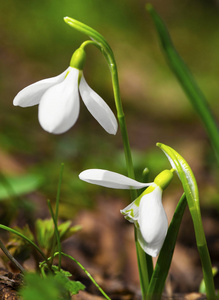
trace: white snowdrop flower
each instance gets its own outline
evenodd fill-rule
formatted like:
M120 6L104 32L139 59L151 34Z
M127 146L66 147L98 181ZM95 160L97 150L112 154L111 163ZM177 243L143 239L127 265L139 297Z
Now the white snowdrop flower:
M134 201L121 211L121 212L129 222L134 223L137 229L137 234L138 242L146 253L154 257L158 255L165 239L168 228L168 223L166 214L162 204L162 192L169 184L173 176L173 170L165 170L156 177L153 183L142 183L117 173L111 172L106 170L94 169L86 170L79 174L80 179L87 182L98 185L118 189L139 189L147 187L145 191Z
M43 129L54 134L60 134L65 132L73 126L78 118L80 106L79 97L79 92L85 105L92 115L107 132L111 134L116 134L118 126L117 121L112 111L103 99L95 92L91 89L85 80L82 71L86 55L84 49L80 48L74 52L71 60L70 65L65 71L58 76L42 80L28 86L19 92L14 99L13 104L16 106L27 107L39 104L38 116L39 121Z

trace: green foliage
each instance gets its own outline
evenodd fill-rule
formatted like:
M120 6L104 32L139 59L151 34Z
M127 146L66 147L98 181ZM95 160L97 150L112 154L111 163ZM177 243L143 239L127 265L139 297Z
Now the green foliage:
M10 239L8 244L7 247L10 252L13 256L22 255L23 259L24 259L29 256L31 250L27 241L20 236L10 233ZM27 237L29 240L34 241L34 238L32 233L27 223L23 228L15 227L14 229L18 232Z
M62 269L60 270L59 271L57 266L53 266L52 269L54 270L55 274L55 279L63 286L65 286L65 289L72 295L73 295L77 294L80 290L84 290L85 288L85 287L81 282L77 281L73 281L69 280L69 277L73 276L72 275L70 272L62 270Z
M26 175L22 175L11 177L7 176L7 177L2 175L0 179L0 200L7 199L13 197L19 196L25 194L35 191L43 182L43 176L38 174L30 174L30 173Z
M39 300L37 299L43 300L70 299L69 294L73 295L78 293L80 290L84 290L85 286L77 281L70 281L68 277L72 276L70 273L62 270L60 272L53 267L55 271L55 275L49 275L45 277L41 277L38 273L29 273L25 274L25 286L20 290L20 294L24 300Z
M22 259L28 258L31 250L29 246L29 241L34 242L34 237L27 223L23 228L15 227L14 230L22 235L13 234L10 231L10 238L7 247L10 252L14 256L22 255ZM36 239L39 246L44 252L48 254L52 249L54 234L54 224L52 219L48 219L44 220L38 218L35 223ZM68 238L75 234L75 233L81 229L80 225L71 226L71 221L67 221L62 223L58 226L61 242ZM25 236L28 240L28 241L22 237Z
M39 219L35 222L36 235L37 241L41 248L42 248L47 251L51 250L51 247L54 235L54 224L52 219L47 219L45 220ZM61 242L62 241L70 237L79 230L82 228L78 225L74 226L71 226L71 221L67 221L62 223L61 223L58 227L60 238Z
M30 300L28 299L37 300L39 299L44 300L54 300L59 298L60 294L59 287L57 283L54 279L54 276L49 276L45 278L41 278L38 274L30 273L25 275L25 285L20 291L20 295L22 296L23 300Z

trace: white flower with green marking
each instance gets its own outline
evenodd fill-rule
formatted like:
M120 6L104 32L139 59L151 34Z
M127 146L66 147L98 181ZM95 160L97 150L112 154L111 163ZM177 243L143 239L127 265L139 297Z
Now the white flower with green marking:
M74 52L69 67L64 72L57 76L39 81L25 88L18 93L14 99L13 104L16 106L27 107L39 104L38 116L39 121L43 129L54 134L60 134L65 132L71 128L75 123L78 117L80 108L79 95L79 91L84 104L93 116L106 131L111 134L116 134L118 125L117 126L117 121L112 111L106 103L97 93L92 90L86 82L82 71L85 58L85 52L81 47Z
M146 253L154 257L158 255L165 239L168 228L168 223L166 214L162 204L162 192L169 184L173 176L173 170L165 170L156 177L153 183L142 183L117 173L111 172L106 170L94 169L86 170L79 174L79 178L84 181L98 185L118 189L139 189L147 187L145 191L134 201L121 211L127 220L136 226L138 242Z

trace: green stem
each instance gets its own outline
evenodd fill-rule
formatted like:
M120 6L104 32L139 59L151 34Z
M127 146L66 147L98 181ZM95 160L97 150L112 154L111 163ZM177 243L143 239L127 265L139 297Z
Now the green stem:
M199 203L199 199L197 198L195 202L191 194L186 193L187 200L189 208L193 222L195 232L196 242L199 253L200 258L202 265L203 275L206 287L206 293L208 300L212 300L216 298L215 294L214 279L213 280L212 266L208 249L204 231L201 215Z
M90 274L78 261L71 256L67 254L63 253L62 254L62 255L67 257L74 261L86 274L94 284L99 290L102 294L107 300L111 300L108 296L102 289L99 285Z
M59 272L61 268L61 248L60 237L57 224L57 221L54 215L50 200L47 201L51 216L52 216L53 221L54 225L54 229L57 242L58 246L59 259L58 268ZM53 262L54 253L52 253L52 260Z
M143 250L138 242L137 237L137 231L135 226L135 240L137 256L138 267L140 276L140 282L142 294L142 300L147 300L147 293L150 282L152 276L153 270L153 264L151 256L147 255ZM147 266L147 268L144 267Z
M121 132L124 148L125 157L127 166L127 172L129 177L134 179L135 177L132 159L131 151L130 146L125 118L121 99L120 94L119 84L118 73L116 64L114 56L111 49L110 50L109 46L104 48L100 45L94 41L92 41L88 40L88 41L83 42L80 47L80 48L84 48L88 45L93 45L103 52L108 61L111 72L113 89L118 120L119 122ZM132 200L134 200L137 196L137 191L133 190L132 196Z
M186 95L187 95L195 109L199 114L208 134L214 150L216 154L216 157L219 163L219 132L218 127L204 95L197 84L192 74L182 59L177 52L173 44L167 28L164 23L151 4L148 4L146 7L150 14L153 20L157 30L163 50L168 62L170 67L177 78Z
M60 170L58 186L57 190L56 201L55 212L54 219L52 215L52 217L54 224L58 224L59 205L60 199L61 190L62 176L63 178L64 163L62 163L61 166ZM53 231L55 231L51 245L51 250L48 252L52 255L53 255L56 244L56 240L58 241L56 233L56 229ZM49 209L52 209L49 199L48 202ZM53 264L53 260L52 259L51 265Z
M74 19L65 16L64 20L68 25L92 38L92 44L96 46L104 55L111 71L113 89L114 93L115 103L122 137L127 168L127 172L129 177L134 179L135 178L131 152L127 130L120 94L118 74L116 63L112 50L102 35L92 28ZM146 263L148 261L150 261L149 265L152 266L152 258L147 256L139 245L136 239L136 246L138 261L139 271L141 279L140 278L141 283L142 295L143 299L147 299L146 298L145 290L146 292L148 285L148 279L146 283L143 279L148 278L148 274L151 274L151 271L148 272L148 267ZM133 201L137 196L137 191L133 190L131 196ZM84 45L86 46L86 41Z
M4 253L9 259L12 263L14 263L19 270L23 273L25 272L25 270L16 259L12 256L8 250L4 245L0 239L0 247Z
M213 278L212 268L211 263L210 257L208 249L206 242L204 245L198 246L198 250L202 265L204 281L205 282L206 292L207 298L210 300L216 299L214 283Z
M123 142L124 150L125 157L127 166L127 172L129 177L134 179L135 177L133 164L131 151L128 134L127 129L124 112L123 111L122 103L120 95L119 84L117 69L115 63L114 64L111 68L112 82L116 107L117 111L117 115L121 132ZM135 193L133 189L133 193L132 200L133 200L138 197L137 196L137 192L135 189Z
M208 249L204 231L202 222L201 217L200 210L197 214L197 212L193 213L190 211L192 216L195 232L197 246L202 266L204 282L205 282L207 299L212 300L216 299L214 282L212 270L212 266L210 257Z
M54 215L56 223L57 225L58 220L59 204L60 200L61 186L63 174L64 167L64 163L62 163L61 166L59 178L59 180L56 199L55 215L55 217Z
M118 74L116 63L113 55L111 54L110 60L111 62L110 66L111 72L114 95L117 112L117 115L119 122L123 143L125 158L126 159L127 171L129 177L134 179L135 177L133 164L131 150L129 140L126 123L120 94ZM146 254L138 242L137 237L137 233L135 229L135 240L137 256L138 266L140 278L142 297L143 300L146 300L147 291L153 271L153 266L152 257ZM131 195L132 201L137 198L138 195L136 190L131 190Z
M121 98L120 94L118 74L117 68L114 56L112 51L105 51L106 49L101 48L100 45L92 41L89 44L87 41L82 44L84 47L90 44L94 45L102 51L107 59L111 72L113 89L115 102L119 124L121 132L123 143L125 157L127 168L127 172L129 177L135 179L134 169L133 164L131 151L127 129ZM138 265L140 280L142 295L142 299L145 300L147 291L153 271L153 266L152 257L146 254L140 246L137 240L137 235L135 229L135 240L137 256ZM138 197L137 191L133 189L131 192L131 197L132 201Z
M120 127L123 143L125 158L126 159L127 171L129 177L134 179L135 177L133 164L131 150L129 140L126 123L125 119L125 115L123 109L120 94L118 75L117 67L115 60L112 55L110 61L112 62L110 66L112 78L112 82L117 113L117 115ZM140 280L142 295L142 300L146 300L147 291L153 271L153 266L152 257L146 254L143 250L138 242L136 228L135 230L135 240L137 257L138 265ZM136 190L131 190L131 195L132 201L137 198L138 195Z

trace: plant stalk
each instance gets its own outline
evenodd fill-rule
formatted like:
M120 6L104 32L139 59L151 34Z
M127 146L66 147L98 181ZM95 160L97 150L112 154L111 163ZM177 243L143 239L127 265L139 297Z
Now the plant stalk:
M103 36L98 32L92 28L74 19L65 16L64 20L66 23L75 29L87 35L92 39L93 43L88 43L82 44L84 48L88 44L93 44L102 52L106 59L108 64L111 71L113 89L118 119L121 131L127 168L127 172L129 177L134 179L135 178L131 152L127 130L120 94L118 74L116 63L112 50L107 42ZM143 279L148 278L148 274L151 274L151 270L149 273L147 263L145 262L150 261L149 265L152 266L152 258L147 256L139 245L136 239L136 246L138 261L142 293L143 300L147 298L145 292L148 287L148 280L146 283ZM132 201L137 197L137 191L133 190L131 193Z
M16 264L16 266L21 272L22 273L26 272L25 271L25 270L21 265L10 253L4 245L0 239L0 247L4 253L15 266Z
M117 115L119 122L123 143L125 158L126 159L127 171L129 177L135 179L134 169L133 164L131 150L129 140L126 123L125 119L125 115L123 111L122 103L120 95L119 82L118 77L118 73L114 57L110 57L112 62L110 66L111 71L113 88L116 107L117 111ZM146 300L147 295L147 291L153 271L153 266L152 257L146 254L138 242L136 228L135 230L135 240L137 257L138 265L140 280L142 295L142 300ZM131 197L132 201L136 199L138 195L136 190L131 190Z
M203 226L200 213L195 215L190 211L192 216L195 232L197 247L199 254L202 266L204 282L205 282L207 299L212 300L216 300L214 281L213 277L212 266L208 248L206 240Z

